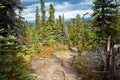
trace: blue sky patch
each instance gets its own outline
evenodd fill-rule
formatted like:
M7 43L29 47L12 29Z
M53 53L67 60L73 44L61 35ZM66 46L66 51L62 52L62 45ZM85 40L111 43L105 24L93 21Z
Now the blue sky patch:
M90 15L91 15L93 11L92 10L93 5L92 0L44 0L45 2L46 15L46 19L48 18L49 14L49 6L51 2L54 6L55 10L55 16L57 19L59 15L63 15L64 13L65 19L66 20L67 20L71 18L73 18L77 15L75 14L80 14L81 18L83 15L84 14L88 12L89 14L84 17L90 17ZM39 8L40 15L41 15L40 6L40 0L21 0L21 2L25 8L22 13L22 15L25 19L26 20L29 22L34 22L35 18L35 14L36 6L40 7Z

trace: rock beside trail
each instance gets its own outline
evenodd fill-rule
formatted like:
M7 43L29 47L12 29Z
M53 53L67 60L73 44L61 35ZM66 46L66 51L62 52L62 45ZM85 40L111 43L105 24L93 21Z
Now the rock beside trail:
M76 70L74 68L72 64L74 59L73 58L73 54L75 54L69 51L65 51L67 52L57 52L53 54L56 55L51 58L38 58L38 57L34 59L33 60L31 63L31 69L37 76L36 80L81 80L78 76L78 74Z

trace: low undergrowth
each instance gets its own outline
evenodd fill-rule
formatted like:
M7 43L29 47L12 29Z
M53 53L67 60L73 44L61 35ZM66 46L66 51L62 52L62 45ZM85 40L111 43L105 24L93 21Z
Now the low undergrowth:
M77 55L79 56L76 57L75 63L74 61L74 66L77 70L79 74L79 75L82 79L83 80L99 80L99 76L93 71L94 69L92 62L85 56L81 53Z

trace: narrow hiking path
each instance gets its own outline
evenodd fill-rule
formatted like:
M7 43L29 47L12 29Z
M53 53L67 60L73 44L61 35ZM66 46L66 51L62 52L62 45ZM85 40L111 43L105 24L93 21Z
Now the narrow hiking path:
M64 51L66 52L57 52L53 54L55 55L51 58L35 58L31 63L31 68L32 70L37 76L36 80L80 80L79 76L78 78L78 74L77 72L74 68L72 64L74 59L73 57L74 53L69 51Z

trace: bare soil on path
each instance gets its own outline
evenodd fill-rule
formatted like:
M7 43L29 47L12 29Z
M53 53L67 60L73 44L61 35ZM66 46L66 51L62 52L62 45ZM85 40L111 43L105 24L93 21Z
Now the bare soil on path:
M34 58L31 63L31 69L37 76L36 80L81 80L78 76L78 74L76 70L74 68L72 64L73 64L74 59L73 55L74 57L74 53L69 51L64 51L66 52L57 52L53 54L55 55L51 58L44 58L34 57Z

